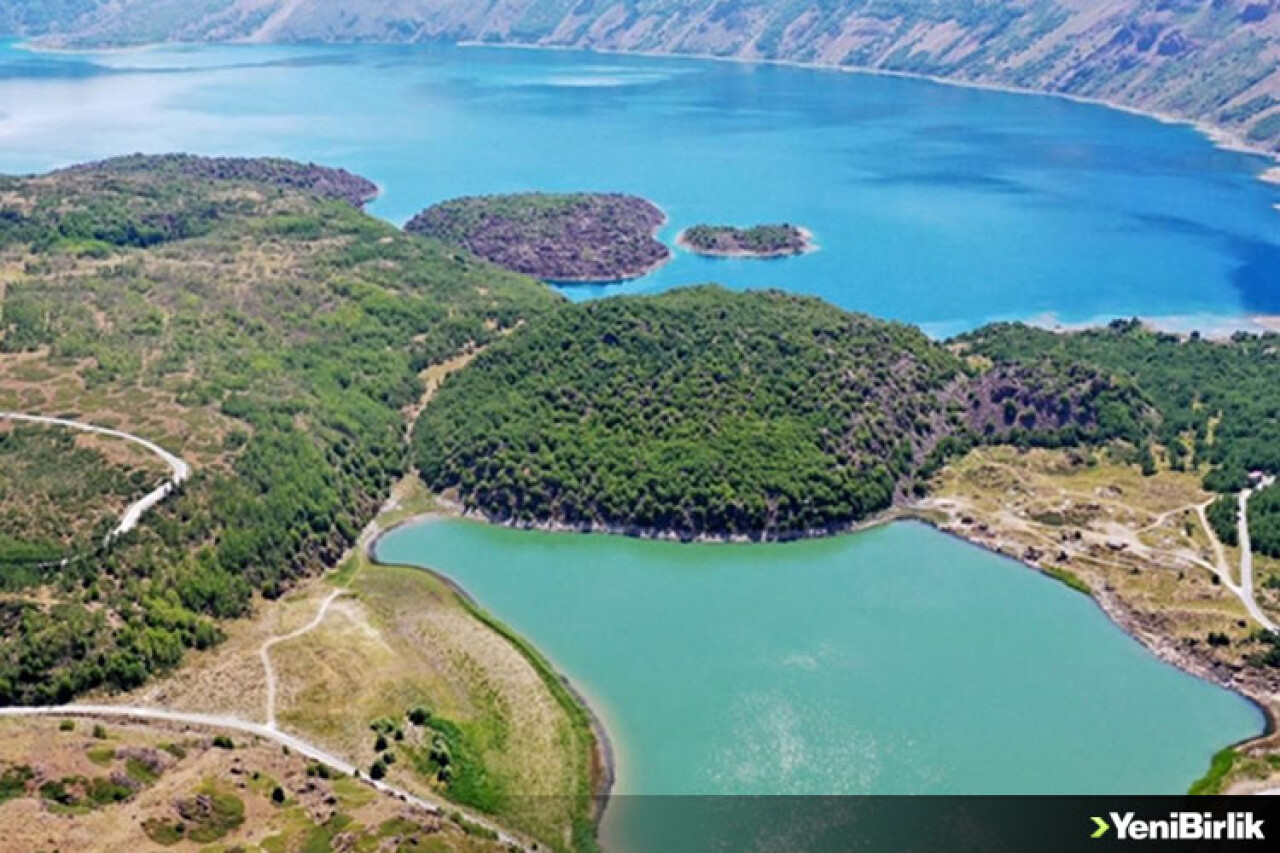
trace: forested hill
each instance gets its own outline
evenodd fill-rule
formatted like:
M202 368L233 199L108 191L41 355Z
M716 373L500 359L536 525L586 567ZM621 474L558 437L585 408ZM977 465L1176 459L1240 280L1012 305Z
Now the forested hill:
M965 351L991 359L1004 368L1024 369L1030 365L1088 365L1127 376L1142 388L1161 416L1153 440L1162 446L1174 470L1205 471L1204 485L1211 490L1227 493L1209 513L1224 541L1235 543L1237 508L1236 492L1251 485L1250 472L1257 471L1280 476L1280 335L1270 333L1259 336L1239 333L1229 341L1214 341L1155 332L1143 327L1137 320L1117 320L1105 328L1061 335L1019 324L998 324L961 337L956 343ZM1280 558L1280 487L1270 487L1255 496L1249 504L1249 523L1255 551Z
M236 181L282 189L303 191L322 198L343 200L356 207L361 207L376 197L379 188L373 182L342 169L295 162L278 158L209 157L186 154L150 155L134 154L69 167L62 172L73 173L99 172L109 175L145 174L151 177L189 178L207 181Z
M1280 151L1280 1L1268 0L885 0L532 0L383 0L356 4L339 0L9 0L0 11L0 25L28 32L47 30L69 44L112 44L170 40L335 41L477 41L781 60L928 74L960 80L1091 97L1203 121L1237 132L1256 144Z
M962 450L974 441L1001 440L1055 444L1142 434L1147 404L1131 385L1087 368L1042 370L1038 364L974 372L954 354L911 327L844 312L819 300L773 292L734 293L717 287L699 287L646 298L623 297L561 308L491 346L472 365L449 379L418 423L414 446L420 471L432 488L454 492L465 504L497 520L692 536L703 534L782 538L842 528L908 496L944 450Z
M403 409L420 399L419 370L555 307L561 300L544 286L365 215L352 205L367 184L342 172L274 161L132 158L31 178L0 178L0 409L67 416L126 430L158 442L194 465L194 477L110 550L63 567L40 568L5 556L9 549L21 556L30 544L0 536L0 704L61 702L97 686L128 688L219 638L218 620L246 613L255 591L275 596L295 579L332 563L352 541L406 467ZM33 478L10 489L9 500L78 502L79 491L42 488ZM49 454L29 449L23 457L47 470ZM67 515L84 509L70 502L52 509Z
M1193 470L1201 464L1210 466L1204 483L1210 490L1233 492L1248 486L1248 473L1256 469L1280 475L1280 335L1237 334L1229 343L1150 331L1137 320L1118 320L1104 328L1063 335L1018 324L998 324L961 337L959 341L967 351L980 354L1008 367L1036 364L1085 364L1127 375L1143 388L1162 416L1156 439L1169 450L1174 468Z

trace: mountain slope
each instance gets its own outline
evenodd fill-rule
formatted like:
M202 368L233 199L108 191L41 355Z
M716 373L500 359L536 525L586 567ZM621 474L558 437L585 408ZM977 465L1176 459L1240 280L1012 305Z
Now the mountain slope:
M74 29L87 21L90 16L103 11L107 6L107 0L9 0L0 5L0 35L35 35Z
M126 43L167 40L336 41L387 41L465 40L781 60L907 72L1093 98L1210 123L1237 134L1254 145L1280 151L1280 0L789 0L368 0L357 5L337 0L123 0L108 4L66 0L67 13L52 22L68 43ZM42 6L28 0L8 14Z

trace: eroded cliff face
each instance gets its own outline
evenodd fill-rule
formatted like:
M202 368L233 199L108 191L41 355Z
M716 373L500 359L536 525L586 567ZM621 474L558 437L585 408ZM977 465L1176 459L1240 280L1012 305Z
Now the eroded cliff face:
M90 0L69 4L80 11L54 27L63 42L86 44L159 40L340 41L475 41L779 60L937 75L957 80L1077 95L1202 121L1234 133L1253 145L1280 152L1280 0L361 0L115 0L84 12Z

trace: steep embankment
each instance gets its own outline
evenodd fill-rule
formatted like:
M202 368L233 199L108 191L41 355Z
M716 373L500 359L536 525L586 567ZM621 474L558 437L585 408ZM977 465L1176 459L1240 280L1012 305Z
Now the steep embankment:
M466 505L500 521L613 528L639 533L783 538L846 527L907 497L944 451L961 450L968 442L1001 436L1049 443L1116 434L1118 421L1136 428L1143 404L1129 388L1088 369L1051 372L1036 366L971 373L965 362L912 327L850 314L818 300L775 292L738 293L702 286L649 298L619 298L564 308L497 343L445 383L417 424L414 453L423 476L435 490L454 490Z
M199 4L168 0L126 0L110 3L69 0L54 14L35 0L20 0L8 14L8 27L59 32L62 44L110 44L168 40L333 41L403 42L437 40L540 45L776 60L929 75L960 81L1074 95L1210 123L1271 151L1280 150L1280 8L1274 0L988 0L960 3L943 0L886 0L872 4L853 0L687 0L675 4L661 0L524 0L485 4L462 0L405 0L354 5L336 0L211 0Z

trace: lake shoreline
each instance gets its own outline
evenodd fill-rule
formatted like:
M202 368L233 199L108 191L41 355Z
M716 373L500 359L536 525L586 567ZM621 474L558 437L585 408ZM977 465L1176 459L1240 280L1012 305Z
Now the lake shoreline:
M1219 149L1265 158L1275 164L1256 176L1259 181L1280 185L1280 152L1250 142L1238 133L1205 120L1181 116L1166 111L1125 104L1112 100L1004 84L960 79L922 73L861 66L851 66L759 57L719 56L708 54L614 49L527 43L462 40L446 43L461 48L493 48L510 50L553 51L611 56L626 56L774 66L925 81L940 85L1026 96L1050 97L1086 105L1098 106L1155 120L1165 124L1187 126L1204 136ZM163 41L134 45L103 46L95 48L62 46L38 38L17 41L15 47L35 53L86 55L100 53L136 53L159 47L204 47L220 45L257 46L261 43L244 39L224 41ZM361 44L396 44L380 42L332 42L318 42L317 46Z
M674 252L658 236L670 222L670 217L665 209L650 199L644 198L645 202L658 210L662 218L653 228L650 235L653 240L662 245L665 251L664 257L656 260L639 271L608 279L586 278L554 279L556 280L539 279L551 287L598 286L620 285L646 277L668 265L675 257Z
M427 514L455 518L512 529L552 533L605 534L645 540L673 542L685 544L782 544L856 533L882 526L903 519L910 510L907 506L895 505L863 519L822 528L812 528L801 531L789 531L780 535L758 532L751 534L710 533L684 534L669 530L638 525L623 525L599 523L569 523L553 521L526 521L498 518L478 509L467 509L456 501L436 496L443 511Z
M1241 313L1240 314L1143 316L1136 317L1144 327L1152 331L1177 335L1184 338L1188 337L1194 332L1209 340L1228 341L1235 333L1262 334L1280 331L1280 314ZM1040 313L1011 321L1053 332L1065 334L1104 328L1119 317L1109 316L1096 317L1078 322L1063 321L1055 315Z
M617 752L602 716L578 687L556 668L555 663L522 636L486 610L474 596L459 583L438 569L421 565L411 565L414 570L423 571L440 581L456 595L473 617L497 633L517 650L544 680L561 685L568 693L578 710L585 718L592 736L592 745L589 770L592 819L598 832L618 777ZM405 518L378 530L363 546L366 558L373 564L381 566L399 565L380 560L377 551L383 537L405 528L429 522L435 519L450 517L448 513L430 511ZM565 708L573 717L571 709Z
M895 506L868 519L829 530L813 530L784 538L702 535L695 537L682 537L671 532L638 527L568 525L556 523L515 523L492 519L477 511L467 511L454 501L439 500L440 509L406 519L387 531L443 519L453 519L511 529L549 533L594 533L681 544L743 545L748 544L782 544L855 534L901 522L918 523L962 543L1015 562L1021 567L1072 589L1070 584L1017 555L1003 549L998 542L987 542L943 526L938 518L917 503ZM1219 667L1214 667L1144 626L1141 619L1117 597L1091 588L1087 597L1111 623L1153 657L1187 675L1226 690L1256 709L1263 720L1263 729L1258 734L1227 744L1223 748L1242 749L1265 744L1280 733L1280 707L1261 685L1235 678ZM600 728L601 743L607 743L608 735L602 720L579 691L573 690ZM616 775L616 766L610 766L610 788L601 796L606 802L599 810L602 816ZM463 590L455 581L443 578L453 587ZM608 759L613 762L612 749Z
M1280 710L1259 686L1234 679L1156 634L1147 631L1135 613L1119 599L1105 591L1101 594L1091 587L1088 593L1077 590L1063 580L1033 563L1003 549L998 541L991 542L963 535L960 531L942 526L934 516L926 511L908 511L898 520L915 521L956 540L1012 561L1046 578L1087 596L1109 620L1156 658L1195 678L1214 684L1243 698L1259 711L1265 723L1261 734L1227 745L1231 747L1244 747L1268 740L1280 731Z

